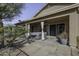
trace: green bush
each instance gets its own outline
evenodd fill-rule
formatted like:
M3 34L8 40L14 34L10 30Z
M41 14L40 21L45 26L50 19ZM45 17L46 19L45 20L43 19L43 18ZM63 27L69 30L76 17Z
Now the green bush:
M10 40L13 40L16 39L18 37L26 33L27 32L27 30L25 30L25 28L23 26L8 26L7 28L5 28L5 31L7 33L7 36L8 38L12 38ZM12 39L13 38L13 39ZM9 40L9 39L8 40Z

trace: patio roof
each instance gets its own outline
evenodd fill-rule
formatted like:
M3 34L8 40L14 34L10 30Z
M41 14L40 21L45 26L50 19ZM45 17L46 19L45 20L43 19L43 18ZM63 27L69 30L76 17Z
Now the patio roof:
M65 11L79 7L79 4L75 3L77 4L72 4L72 5L61 8L54 11L51 11L47 12L47 14L39 16L36 16L36 15L42 11L43 9L41 10L35 15L36 17L34 17L30 19L29 19L26 21L19 23L15 24L18 25L19 24L28 23L34 21L39 20L39 18L40 18L54 14ZM45 8L46 7L45 5L44 9Z

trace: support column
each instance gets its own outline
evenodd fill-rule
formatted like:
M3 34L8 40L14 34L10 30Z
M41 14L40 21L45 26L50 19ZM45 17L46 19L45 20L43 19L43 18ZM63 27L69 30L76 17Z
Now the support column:
M79 36L79 14L76 13L78 12L74 12L70 14L69 19L69 37L70 41L69 39L70 46L75 47L77 46L77 36Z
M29 24L25 24L25 28L27 32L26 34L25 32L25 36L28 37L30 34L30 25Z
M26 36L29 36L30 34L30 24L25 24L25 28L27 32Z
M30 24L27 24L27 27L28 31L27 29L28 33L28 37L30 34Z
M41 22L41 30L42 34L41 39L44 40L45 39L44 34L44 22Z

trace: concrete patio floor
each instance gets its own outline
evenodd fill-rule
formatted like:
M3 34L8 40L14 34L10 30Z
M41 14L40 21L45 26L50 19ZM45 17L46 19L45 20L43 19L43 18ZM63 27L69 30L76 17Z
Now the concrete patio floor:
M41 40L35 40L37 41L30 43L32 44L27 44L23 45L26 46L21 49L23 50L28 54L31 56L71 56L71 49L69 46L58 44L60 43L56 42L56 38L52 38L54 39L48 39L43 41ZM77 57L78 53L78 50L76 49L72 49L73 50L72 54L75 56L76 55Z

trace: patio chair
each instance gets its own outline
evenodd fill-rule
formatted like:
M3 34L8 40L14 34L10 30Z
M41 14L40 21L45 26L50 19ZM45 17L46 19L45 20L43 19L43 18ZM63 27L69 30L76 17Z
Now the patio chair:
M59 42L60 44L67 45L68 45L68 37L66 32L62 32L64 33L59 34L57 37L58 40L56 41Z

